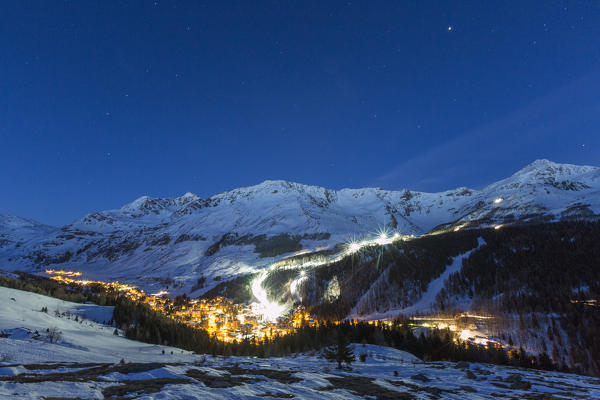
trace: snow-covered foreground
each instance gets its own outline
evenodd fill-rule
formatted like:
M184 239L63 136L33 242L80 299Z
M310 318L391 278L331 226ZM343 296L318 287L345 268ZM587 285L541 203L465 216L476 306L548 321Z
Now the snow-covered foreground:
M103 307L91 304L83 304L68 302L32 293L8 288L0 287L0 331L8 338L0 338L0 359L4 358L13 363L34 363L50 361L89 362L118 362L123 358L127 361L143 362L154 361L159 354L164 361L193 360L191 353L170 347L153 345L130 340L113 334L115 328L95 321L105 322L112 318L112 307ZM57 343L50 343L46 329L57 328L63 338ZM171 351L180 353L177 357L170 357ZM42 307L47 307L48 312L41 312ZM163 348L166 354L162 356Z
M456 399L521 398L567 398L600 398L600 380L586 376L476 364L441 362L422 362L408 353L386 347L354 344L355 354L367 353L365 362L357 360L350 371L340 371L313 352L285 358L214 357L200 355L165 346L156 346L129 340L113 334L115 328L89 320L105 321L110 319L111 308L71 303L26 292L0 287L0 330L4 336L0 340L0 398L36 399L57 397L66 398L122 398L191 399L202 398L221 399L258 398L325 398L338 399L361 398L409 399L450 398ZM50 344L46 329L55 327L62 333L62 340ZM41 311L42 307L48 307L47 313Z

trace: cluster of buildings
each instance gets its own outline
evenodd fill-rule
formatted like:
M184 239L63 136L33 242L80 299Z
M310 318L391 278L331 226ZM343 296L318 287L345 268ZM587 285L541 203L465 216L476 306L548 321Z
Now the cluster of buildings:
M186 299L182 301L176 301L167 297L168 293L163 292L152 295L148 295L136 287L118 282L108 282L73 279L81 276L81 272L57 270L45 270L51 279L69 285L96 285L102 287L107 291L121 292L132 300L144 302L154 309L176 320L206 331L212 336L225 342L241 341L247 339L264 340L271 337L286 335L303 326L318 324L303 308L299 308L290 314L279 318L275 321L267 321L253 305L237 304L228 299L221 297L210 299Z
M267 321L258 313L252 305L236 304L222 296L211 299L199 299L189 300L188 304L175 307L170 315L180 321L206 331L211 335L225 342L240 341L250 339L263 340L270 337L288 335L296 329L305 325L315 324L308 313L300 308L290 315L279 318L275 322Z

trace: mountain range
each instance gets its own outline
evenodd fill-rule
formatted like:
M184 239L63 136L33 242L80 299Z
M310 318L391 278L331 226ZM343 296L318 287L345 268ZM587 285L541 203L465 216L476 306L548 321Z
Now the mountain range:
M453 230L492 226L577 219L598 219L600 215L600 167L556 164L547 160L537 160L509 177L478 190L463 187L438 193L428 193L408 190L392 191L375 188L333 190L284 181L266 181L255 186L240 188L204 199L190 192L176 198L155 198L143 196L119 209L92 213L62 227L52 227L24 218L0 214L0 269L38 271L50 267L83 271L90 279L119 280L135 283L149 290L169 285L173 293L184 292L198 295L214 286L220 281L259 271L279 259L300 253L330 249L351 239L372 235L380 229L416 236L436 230ZM206 282L201 289L191 290L200 276Z

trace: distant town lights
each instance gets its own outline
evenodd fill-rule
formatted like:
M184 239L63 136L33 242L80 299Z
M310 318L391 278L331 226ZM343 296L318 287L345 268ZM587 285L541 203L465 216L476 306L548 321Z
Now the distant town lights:
M283 315L278 304L267 302L266 306L256 303L249 306L237 304L222 297L207 300L190 299L188 305L175 305L174 301L165 296L159 297L152 295L146 295L143 291L132 286L117 281L113 282L92 281L73 279L82 274L77 271L47 270L51 279L66 285L96 285L108 292L119 291L131 300L148 304L153 310L164 313L171 318L197 328L206 330L209 335L226 342L240 341L248 337L262 338L289 334L296 328L308 324L315 323L304 309L297 309L291 316ZM268 322L265 317L258 318L258 315L266 315L276 322ZM284 316L282 320L276 317L280 315ZM260 297L266 299L261 293Z
M47 274L63 276L70 276L68 277L81 276L82 274L83 273L76 271L72 271L58 270L48 269L50 270L45 270L46 275Z

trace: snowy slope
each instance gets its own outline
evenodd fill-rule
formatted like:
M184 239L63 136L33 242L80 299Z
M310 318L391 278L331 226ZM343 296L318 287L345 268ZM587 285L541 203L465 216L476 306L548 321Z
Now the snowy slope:
M423 362L407 352L381 346L353 344L354 354L366 354L365 362L355 361L351 370L339 370L315 353L300 354L284 358L216 357L194 354L174 348L145 344L112 335L112 327L88 321L78 322L72 317L56 316L52 309L80 315L84 312L107 318L111 308L65 302L39 295L0 287L0 331L12 333L11 337L0 337L0 398L36 399L55 398L101 399L106 398L168 399L181 398L242 399L270 398L327 399L387 398L414 399L448 398L459 399L508 398L548 398L559 399L600 397L600 380L586 376L473 363ZM43 336L35 338L23 334L26 330L42 332L46 326L56 326L63 334L63 339L57 343L48 343ZM48 307L49 314L38 311L43 305ZM122 357L127 363L120 363Z
M0 287L0 333L7 337L0 337L0 355L12 362L29 364L49 361L58 362L62 361L75 362L118 362L122 357L129 361L146 362L153 360L160 355L162 361L173 361L170 357L170 351L176 351L180 354L175 359L180 360L191 353L185 351L182 356L181 350L165 346L153 345L134 341L113 334L115 328L104 324L112 319L113 307L74 303L15 289ZM49 343L46 330L54 327L62 333L62 339L56 343ZM48 312L41 312L42 307L47 307ZM162 355L163 348L166 354Z
M524 220L528 221L559 220L565 218L597 218L600 213L600 168L554 163L539 159L508 178L478 190L463 188L437 193L425 193L406 190L390 191L374 188L333 190L283 181L266 181L256 186L240 188L204 199L190 193L177 198L160 199L144 196L118 209L90 214L60 229L55 229L24 220L15 219L16 223L1 222L15 217L3 216L0 220L0 268L39 270L48 265L84 271L89 279L118 279L136 283L150 290L170 286L170 291L189 291L200 275L207 278L205 289L214 286L216 280L257 271L270 264L274 258L261 258L254 248L260 240L283 234L292 235L298 246L312 251L345 242L350 238L369 234L384 226L401 233L419 235L442 225L458 227L468 222L474 225L486 225Z
M446 268L442 274L428 283L426 291L420 295L419 299L413 304L407 307L401 308L391 308L383 313L374 312L367 315L362 315L356 311L359 309L370 309L362 304L363 298L366 298L372 293L366 292L348 316L349 319L364 320L393 319L401 315L409 316L417 314L426 314L440 312L435 304L437 295L443 287L450 275L459 271L462 267L463 260L480 247L486 244L482 238L478 238L478 247L453 258L451 263Z
M28 252L40 242L53 233L58 230L57 228L42 224L32 220L5 214L0 214L0 261L3 255L20 254L24 252ZM26 260L20 257L15 257L11 264L17 266L27 266L31 264L29 260Z

